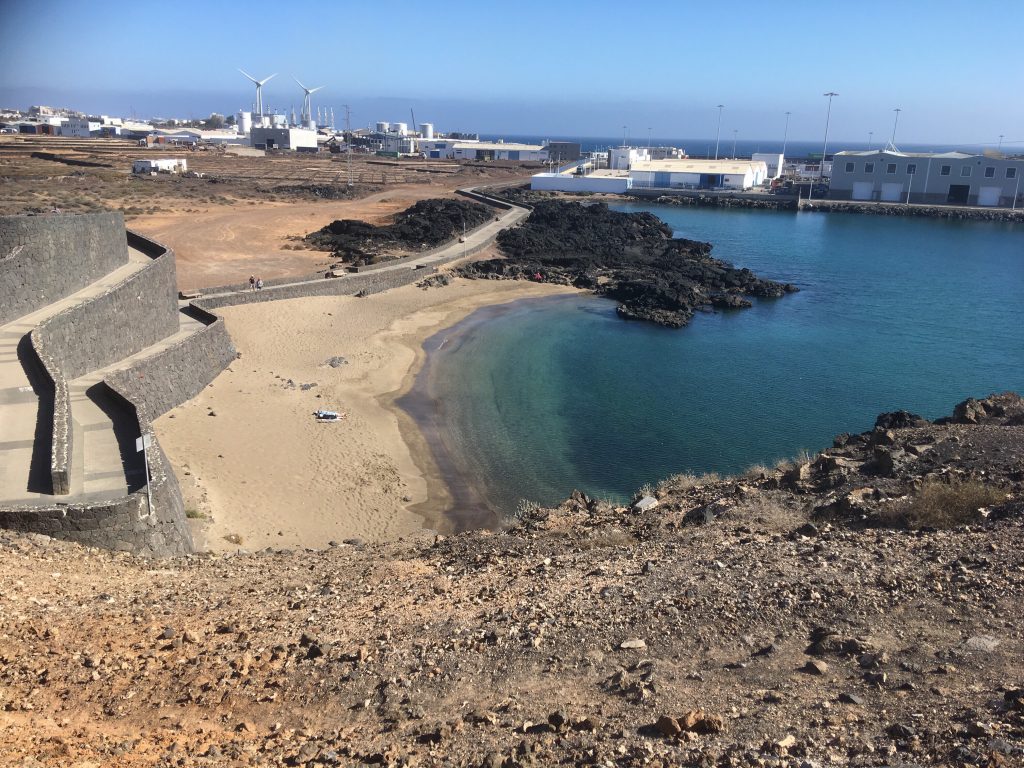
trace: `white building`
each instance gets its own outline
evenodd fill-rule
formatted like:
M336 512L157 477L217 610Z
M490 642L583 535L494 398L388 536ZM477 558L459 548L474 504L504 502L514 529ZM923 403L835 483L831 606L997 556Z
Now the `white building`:
M746 160L717 160L688 158L682 159L637 162L633 164L629 172L633 188L680 189L731 189L738 190L749 189L764 182L767 177L767 166L764 161Z
M767 167L767 178L772 180L781 177L784 161L784 156L780 153L753 153L751 159L755 161L764 161Z
M84 117L70 117L66 124L62 125L61 130L61 135L66 136L85 138L90 138L98 133L102 124L100 121Z
M820 162L794 162L784 163L783 168L783 175L797 179L801 181L816 181L822 178L826 179L830 177L833 165L832 161L825 161L824 163Z
M183 158L169 158L165 159L142 159L133 161L132 173L137 174L164 173L183 173L187 171L187 161Z
M306 152L316 152L318 148L316 131L304 128L292 127L253 127L250 133L250 147L267 150L276 149Z
M531 190L554 191L577 193L593 193L624 194L633 186L628 171L622 170L609 170L605 169L586 174L575 173L570 171L562 173L539 173L531 177Z
M488 161L501 160L543 162L548 159L547 151L544 146L514 143L496 142L470 142L460 141L455 143L453 155L454 159L471 160L483 160Z
M636 162L646 162L652 160L646 149L622 146L610 149L608 167L611 170L629 170Z
M886 150L837 152L834 157L829 194L830 198L892 202L992 206L1011 206L1022 197L1021 177L1024 173L1024 159L951 152L943 153L909 153Z
M428 159L453 159L455 156L455 149L457 144L466 144L471 143L464 140L446 139L434 139L430 140L424 139L419 142L419 149Z

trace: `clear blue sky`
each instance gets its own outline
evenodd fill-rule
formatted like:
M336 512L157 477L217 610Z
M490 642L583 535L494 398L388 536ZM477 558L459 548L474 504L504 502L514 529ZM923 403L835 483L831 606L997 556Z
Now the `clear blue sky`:
M476 0L329 2L138 3L0 0L0 107L41 103L103 113L196 117L250 107L254 88L236 71L239 66L259 77L279 73L265 88L264 102L276 109L300 108L301 92L290 76L326 90L314 95L314 105L333 106L340 125L345 102L352 105L355 126L378 120L407 120L410 105L419 121L433 121L438 129L562 136L621 136L623 124L634 137L705 137L715 135L718 103L724 104L721 135L746 139L781 138L786 111L792 112L789 138L819 139L825 124L826 91L835 91L830 134L838 141L885 140L892 130L894 106L902 108L898 140L928 143L995 143L1000 135L1024 150L1024 0L957 2L946 0L722 2L582 2L522 0L498 3Z

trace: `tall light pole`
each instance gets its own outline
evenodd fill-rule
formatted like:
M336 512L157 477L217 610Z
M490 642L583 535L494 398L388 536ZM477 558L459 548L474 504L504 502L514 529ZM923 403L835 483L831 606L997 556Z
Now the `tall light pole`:
M892 137L890 141L890 147L896 152L895 138L898 121L900 112L902 111L901 108L895 108L893 111L895 112L895 116Z
M869 140L867 149L870 151L872 147L873 141L873 131L869 131Z
M722 111L725 105L718 104L717 107L719 111L718 116L718 123L716 136L715 155L714 159L718 160L719 149L719 145Z
M648 127L649 136L648 143L648 149L649 151L651 147L652 135L652 131L653 131L652 127Z
M622 147L626 147L627 136L627 132L628 128L625 124L623 127L623 142Z
M786 119L784 131L784 137L782 149L782 154L785 158L788 136L788 127L790 119L791 112L788 111L785 113Z
M999 140L998 147L997 151L1001 153L1001 147L1004 137L1004 135L1000 134L999 136Z
M830 120L831 101L838 93L829 91L824 94L829 99L828 104L825 131L823 145L822 157L819 166L819 183L821 183L823 176L823 170L827 149L827 143ZM810 187L810 191L808 199L812 199L813 193L813 182Z
M733 129L734 136L732 156L733 159L736 159L737 155L736 156L736 151L737 137L738 129Z

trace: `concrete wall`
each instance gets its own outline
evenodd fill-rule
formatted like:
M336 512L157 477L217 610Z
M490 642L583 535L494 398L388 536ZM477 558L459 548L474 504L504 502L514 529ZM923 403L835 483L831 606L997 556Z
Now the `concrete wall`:
M36 310L77 291L126 263L128 259L123 217L120 212L75 215L0 216L0 323L4 323Z
M0 528L38 533L86 545L131 552L145 556L161 557L184 554L194 551L191 535L187 526L180 489L163 452L155 442L150 452L151 488L153 499L153 513L149 509L145 490L116 499L88 504L61 505L0 509Z
M593 193L626 194L633 183L628 176L618 177L596 176L578 176L570 174L556 174L542 173L531 176L531 190L560 191L574 193Z
M178 331L178 319L176 277L173 253L168 251L141 270L92 300L75 306L44 321L38 328L41 342L68 380L72 379L125 358Z
M55 493L67 493L70 485L71 417L67 380L121 359L178 331L173 251L129 231L126 242L154 259L152 263L108 292L40 325L31 334L32 348L53 385L54 413L51 467ZM167 556L194 551L178 483L155 437L149 451L152 510L145 489L114 499L95 502L0 508L0 527L46 534L57 538L151 556ZM207 326L164 351L108 376L103 383L141 433L149 432L151 420L195 395L224 369L236 353L221 319L198 308L189 312ZM121 242L127 238L122 228Z

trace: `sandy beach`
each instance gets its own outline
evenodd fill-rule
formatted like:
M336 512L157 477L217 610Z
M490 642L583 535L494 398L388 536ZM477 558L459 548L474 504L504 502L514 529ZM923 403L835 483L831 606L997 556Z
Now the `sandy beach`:
M393 540L428 528L443 531L447 495L424 442L410 419L392 405L392 400L407 391L423 359L422 342L440 329L454 324L480 306L574 291L568 288L524 283L457 279L450 286L425 290L412 285L364 298L344 297L306 298L225 308L222 313L241 357L197 397L158 419L155 430L179 477L196 538L197 548L217 551L271 547L323 547L352 538L374 541ZM311 414L320 408L346 413L339 423L318 423ZM336 355L348 361L335 368L325 363Z

